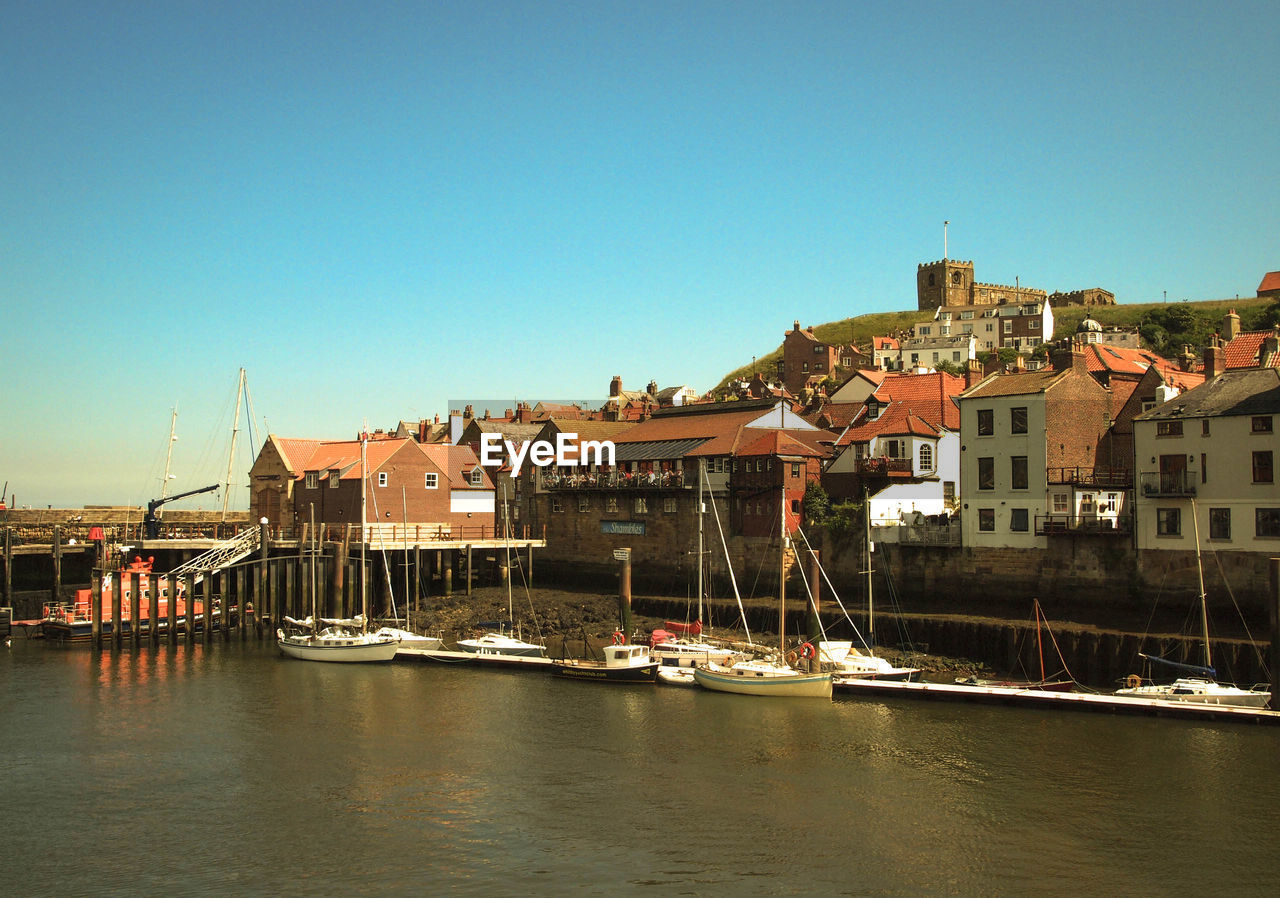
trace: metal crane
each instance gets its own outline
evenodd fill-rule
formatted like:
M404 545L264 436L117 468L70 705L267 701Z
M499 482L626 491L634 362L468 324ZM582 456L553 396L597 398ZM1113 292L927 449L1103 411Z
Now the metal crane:
M160 520L156 513L157 509L166 503L187 497L217 490L220 484L215 484L201 488L165 497L149 500L144 521L146 539L155 539L159 537Z

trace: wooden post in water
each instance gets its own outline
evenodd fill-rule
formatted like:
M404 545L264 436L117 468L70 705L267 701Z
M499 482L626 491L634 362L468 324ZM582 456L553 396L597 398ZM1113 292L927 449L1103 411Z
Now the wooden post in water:
M819 639L821 635L820 608L821 597L820 590L821 567L817 549L809 548L808 555L806 560L808 585L810 594L810 601L807 616L806 634L813 639ZM816 667L818 662L816 657L811 660L811 667Z
M455 558L455 554L454 550L447 550L447 556L448 560L443 566L442 572L444 595L451 596L453 591L453 570Z
M55 524L52 529L52 550L53 580L51 590L51 599L54 604L61 602L61 526Z
M177 637L177 609L179 602L179 598L183 593L183 585L184 581L182 577L171 577L169 587L169 600L167 606L167 640L170 646L176 645Z
M1271 633L1270 672L1271 670L1271 696L1269 705L1272 710L1280 710L1280 558L1269 558L1269 602Z
M195 636L195 612L198 596L197 584L193 576L184 576L183 581L186 586L186 596L184 622L184 634L188 643L193 643Z
M466 580L465 593L469 598L472 594L473 566L472 547L469 543L466 547Z
M141 576L139 572L135 571L130 573L130 628L131 642L134 648L139 648L141 639ZM152 595L148 599L153 606L155 601L154 596L158 579L154 573L148 576L149 589Z
M621 630L626 639L630 640L632 618L631 611L632 594L631 589L631 551L629 547L614 550L614 557L619 563L619 606L621 622Z
M92 571L91 592L91 645L96 649L102 649L102 590L103 568L95 566Z
M297 594L296 585L299 559L295 557L288 560L285 566L285 582L284 593L282 597L283 609L282 614L300 619L297 613Z
M238 565L235 571L236 597L238 612L236 627L243 642L247 636L247 630L246 615L251 604L247 592L247 576L246 569Z
M112 626L111 641L114 650L122 647L122 609L127 578L121 573L113 579L111 610L111 622Z
M257 588L254 595L255 607L254 623L256 635L261 638L263 631L262 622L264 614L272 614L270 620L274 622L275 618L270 606L269 595L269 568L268 564L269 552L269 524L265 517L260 520L260 539L259 562L257 570Z
M214 576L213 572L209 572L200 580L201 591L201 609L203 621L201 640L206 646L211 642L214 627L214 617L212 613Z
M347 584L349 579L347 575L349 557L350 523L343 526L342 539L334 545L333 594L338 617L345 618L349 617L347 606Z
M13 561L12 540L12 528L7 526L4 530L3 552L4 558L4 576L3 580L4 606L13 607L12 584L12 565Z

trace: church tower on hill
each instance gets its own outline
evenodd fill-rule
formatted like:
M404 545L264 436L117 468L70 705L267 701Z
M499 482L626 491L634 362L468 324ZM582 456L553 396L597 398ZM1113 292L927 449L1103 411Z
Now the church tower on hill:
M919 264L917 274L918 310L926 310L947 307L969 305L972 301L974 278L974 265L972 261L943 259L935 262Z

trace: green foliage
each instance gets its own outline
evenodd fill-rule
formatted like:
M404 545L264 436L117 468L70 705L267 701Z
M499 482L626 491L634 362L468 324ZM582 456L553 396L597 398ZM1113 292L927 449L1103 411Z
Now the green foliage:
M934 367L936 371L952 375L959 376L964 374L964 370L959 364L946 360L940 360Z
M1176 303L1151 308L1143 315L1139 325L1139 333L1154 352L1167 358L1176 357L1186 345L1197 347L1207 344L1210 337L1220 326L1221 318L1217 316L1212 317L1189 303Z
M830 513L831 505L830 497L819 481L808 484L802 504L803 513L806 520L816 525L824 525Z
M826 523L827 532L834 538L838 540L844 540L860 536L863 532L863 504L851 500L832 504Z

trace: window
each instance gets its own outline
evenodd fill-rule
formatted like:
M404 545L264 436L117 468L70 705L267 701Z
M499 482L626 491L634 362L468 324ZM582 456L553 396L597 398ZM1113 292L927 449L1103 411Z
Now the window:
M1273 483L1273 460L1271 450L1266 451L1256 451L1252 453L1253 483Z
M1010 530L1016 532L1028 532L1028 510L1025 508L1014 508L1010 510Z
M1251 423L1251 433L1264 433L1268 434L1273 432L1273 420L1271 416L1253 416Z
M1255 532L1257 537L1280 537L1280 508L1256 508L1255 513Z
M318 486L318 472L307 472L305 476L305 489L316 489Z
M1156 403L1154 399L1144 399L1141 403L1141 409L1142 413L1148 412L1156 407Z
M1157 436L1182 436L1183 432L1183 423L1181 420L1157 421Z
M648 511L646 498L642 497L635 497L633 506L635 514L647 514Z
M1012 320L1005 320L1003 323L1003 333L1007 335L1012 333Z
M329 486L331 489L335 489L339 487L340 473L336 470L331 470L328 476Z
M933 449L932 444L922 443L919 448L919 467L921 471L933 471Z
M918 336L929 336L931 329L929 326L922 326L917 327Z
M584 513L590 511L590 498L586 495L578 495L578 513Z
M1010 416L1011 432L1015 434L1027 434L1027 407L1015 407L1010 409Z
M438 488L438 474L429 472L424 474L424 488L429 489L434 489Z
M971 320L974 314L971 310L969 311L961 311L960 316L961 320Z
M980 457L978 460L978 490L994 490L995 486L994 467L995 458L991 457Z
M987 508L978 509L978 527L979 531L988 532L993 532L995 529L995 509Z
M1206 418L1202 420L1202 436L1210 436L1210 420Z
M1024 490L1028 488L1028 462L1026 456L1013 456L1011 459L1011 488Z
M1067 493L1054 493L1052 497L1052 505L1054 514L1064 514L1069 512L1069 498Z
M619 509L618 497L614 496L608 496L606 499L606 512L617 513Z
M1157 508L1157 536L1177 536L1181 535L1180 524L1180 508Z
M379 487L386 487L388 484L388 472L378 472L378 480L377 482Z
M961 275L959 272L953 272L951 278L952 284L957 286L962 284Z
M955 482L951 481L943 481L943 498L945 503L949 504L954 502L955 498Z
M1040 329L1040 321L1037 319L1033 319L1028 322L1028 326L1029 330L1035 331Z
M551 511L554 513L562 513L564 510L560 496L553 496L551 500Z
M1209 508L1209 539L1214 540L1229 540L1231 535L1231 508Z
M1207 483L1207 453L1201 453L1200 457L1201 479L1201 483Z
M994 411L991 409L979 409L977 412L977 427L978 435L992 435L994 430Z
M663 497L663 512L668 514L677 512L677 499L673 497Z
M796 462L791 462L791 477L799 477L801 473L801 467L800 463Z
M477 467L478 468L473 469L470 475L470 481L472 485L478 486L483 484L483 477L481 469Z

